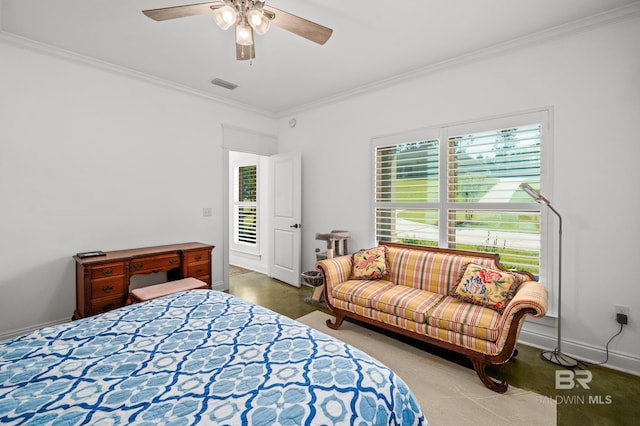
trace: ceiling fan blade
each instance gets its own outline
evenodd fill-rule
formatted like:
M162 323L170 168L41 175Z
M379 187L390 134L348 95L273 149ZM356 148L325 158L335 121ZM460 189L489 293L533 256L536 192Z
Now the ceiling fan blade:
M271 23L291 32L321 45L325 44L332 34L333 30L329 28L305 19L273 7L272 6L264 5L263 9L274 14L275 16Z
M211 2L171 7L141 11L148 17L157 21L161 21L209 13L214 9L220 8L226 4L220 0L216 2Z
M237 43L236 44L236 59L239 60L246 60L255 59L255 44L249 45L251 46L241 45Z

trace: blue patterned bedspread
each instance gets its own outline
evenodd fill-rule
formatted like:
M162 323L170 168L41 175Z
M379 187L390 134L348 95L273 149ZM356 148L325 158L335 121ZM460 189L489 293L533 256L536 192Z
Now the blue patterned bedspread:
M396 424L400 425L427 424L414 396L403 381L384 365L351 346L281 315L222 292L197 290L176 294L144 303L129 306L97 316L44 329L0 343L0 423L19 424L144 424L315 425L326 424L379 425Z

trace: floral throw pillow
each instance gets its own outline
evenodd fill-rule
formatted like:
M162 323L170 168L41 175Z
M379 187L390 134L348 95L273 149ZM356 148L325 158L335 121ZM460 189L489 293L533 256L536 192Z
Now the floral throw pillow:
M351 279L379 279L383 278L389 274L389 268L387 258L387 249L384 245L366 250L362 250L352 255L353 266L351 272Z
M516 276L508 272L490 269L484 267L470 262L466 267L456 288L451 290L450 295L464 301L489 308L495 310L502 314L507 305L514 295L520 282Z

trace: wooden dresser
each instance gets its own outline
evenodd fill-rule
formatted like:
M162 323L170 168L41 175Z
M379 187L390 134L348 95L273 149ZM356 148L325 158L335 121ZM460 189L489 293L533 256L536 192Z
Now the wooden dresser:
M105 256L83 258L73 257L76 263L76 309L73 316L74 320L101 313L124 306L128 298L131 275L144 274L166 271L169 281L189 277L193 277L205 282L211 287L211 279L212 267L211 259L214 246L195 242L105 252Z

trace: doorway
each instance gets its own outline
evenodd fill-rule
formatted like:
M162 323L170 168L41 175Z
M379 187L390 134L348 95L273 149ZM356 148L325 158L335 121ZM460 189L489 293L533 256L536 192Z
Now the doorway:
M299 153L280 154L269 156L233 151L229 151L229 189L228 215L229 219L229 273L238 272L232 266L255 271L297 287L300 287L301 259L301 159Z
M232 126L223 125L223 203L228 207L223 209L223 242L222 253L224 289L230 289L230 267L233 241L252 243L253 226L248 226L253 219L252 205L246 204L238 204L247 220L236 220L237 227L243 221L243 227L233 229L234 207L232 203L235 190L232 185L235 179L233 174L235 165L231 161L239 160L238 166L242 167L242 158L257 158L257 166L255 172L257 183L255 234L259 241L256 248L245 245L241 251L233 247L234 264L264 273L269 276L295 286L300 286L301 196L301 153L275 154L278 145L276 137ZM253 169L249 166L245 171L251 180ZM243 239L237 239L240 229L244 232ZM288 179L284 179L289 170L293 171ZM282 213L293 212L289 217ZM291 205L282 205L283 200ZM288 270L288 275L279 276ZM244 259L238 260L237 254Z

